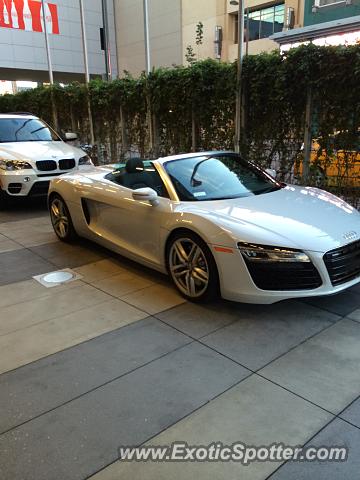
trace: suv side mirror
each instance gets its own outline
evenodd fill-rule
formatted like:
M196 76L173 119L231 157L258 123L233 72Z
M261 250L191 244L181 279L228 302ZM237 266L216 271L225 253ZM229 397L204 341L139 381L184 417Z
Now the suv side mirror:
M76 133L68 132L67 131L64 135L64 141L74 141L78 139L78 137Z
M276 170L269 168L265 169L265 172L269 175L274 178L276 178L276 174L277 174Z
M145 201L149 201L151 205L155 206L159 204L157 192L151 188L147 187L144 188L140 188L133 191L132 196L134 200L143 202Z

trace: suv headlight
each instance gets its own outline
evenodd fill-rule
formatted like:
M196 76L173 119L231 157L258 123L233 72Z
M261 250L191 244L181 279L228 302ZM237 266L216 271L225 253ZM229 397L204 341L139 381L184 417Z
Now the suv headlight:
M257 262L310 262L310 258L306 254L300 250L293 249L289 249L284 247L278 247L254 244L243 242L239 242L238 247L242 255L246 261Z
M19 160L8 160L0 159L0 168L4 170L10 171L26 169L32 169L32 167L28 162Z
M79 163L77 164L82 165L93 165L93 163L91 159L88 155L86 155L84 156L79 159Z

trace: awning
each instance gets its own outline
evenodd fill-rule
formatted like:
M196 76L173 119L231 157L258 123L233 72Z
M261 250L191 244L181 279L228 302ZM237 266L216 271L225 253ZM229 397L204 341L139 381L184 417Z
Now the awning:
M295 44L328 38L329 37L336 37L333 42L326 42L323 44L331 44L335 45L344 44L356 44L360 39L360 15L350 17L328 22L321 23L285 31L276 33L269 37L272 40L276 42L281 46ZM313 42L318 44L319 42Z

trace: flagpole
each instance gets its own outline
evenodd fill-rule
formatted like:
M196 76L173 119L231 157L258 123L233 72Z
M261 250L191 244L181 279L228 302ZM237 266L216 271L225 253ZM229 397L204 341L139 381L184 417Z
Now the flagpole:
M49 44L48 29L47 31L46 18L45 5L44 0L41 0L42 5L42 9L44 30L45 41L47 57L48 69L50 83L52 86L54 82L53 77L53 73L51 56Z
M44 32L46 49L47 57L48 69L50 85L53 86L54 82L53 74L53 70L51 56L47 26L46 22L46 18L45 5L44 0L41 0L42 7L43 23ZM58 129L58 121L56 103L55 104L54 93L51 88L51 101L52 107L53 125L56 131Z
M106 79L107 81L111 80L111 71L109 53L109 47L110 49L109 40L109 30L108 19L107 0L102 0L101 4L102 4L103 29L104 35L104 47L105 65L105 69Z
M86 83L89 83L90 79L88 60L88 56L87 45L86 37L85 18L84 13L83 0L79 0L80 10L81 30L82 34L83 52L84 59L85 75L85 79Z
M93 122L91 108L91 104L89 94L89 90L88 86L90 79L87 45L86 36L85 17L83 4L83 0L79 0L80 10L81 29L82 33L83 53L84 58L85 76L85 81L87 88L87 105L89 121L90 137L90 142L93 147L95 142Z
M149 15L148 0L143 0L143 5L144 27L144 35L145 51L145 55L146 73L149 74L151 70L150 46L149 27Z

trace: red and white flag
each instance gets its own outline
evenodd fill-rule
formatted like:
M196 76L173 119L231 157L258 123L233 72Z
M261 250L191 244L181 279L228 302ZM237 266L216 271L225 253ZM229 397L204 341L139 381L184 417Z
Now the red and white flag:
M42 3L38 0L0 0L0 27L24 30L38 32L44 32L44 20L42 12ZM45 3L45 19L48 32L54 34L59 34L59 22L58 18L57 5L52 3Z

